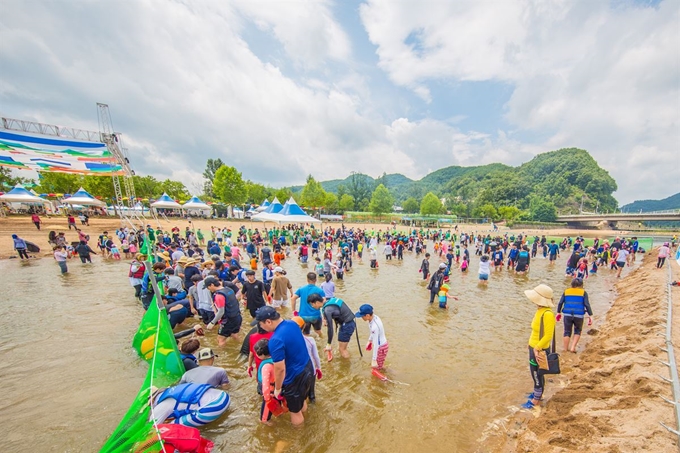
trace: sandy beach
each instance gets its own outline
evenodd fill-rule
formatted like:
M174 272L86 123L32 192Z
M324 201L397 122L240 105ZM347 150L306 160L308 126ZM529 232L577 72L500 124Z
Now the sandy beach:
M656 269L656 256L652 254L646 256L641 266L616 285L617 298L607 314L605 323L597 328L591 328L588 333L592 340L578 357L562 352L563 374L548 380L549 397L544 407L531 413L523 411L510 420L505 443L493 450L499 452L623 452L640 451L661 453L678 451L678 438L661 426L660 421L671 427L676 427L673 407L660 397L672 398L671 386L658 376L670 377L668 368L659 361L668 361L666 353L659 348L665 347L665 338L657 334L664 332L665 310L667 303L667 269ZM674 345L680 338L680 290L674 288ZM680 277L680 268L672 261L675 281Z

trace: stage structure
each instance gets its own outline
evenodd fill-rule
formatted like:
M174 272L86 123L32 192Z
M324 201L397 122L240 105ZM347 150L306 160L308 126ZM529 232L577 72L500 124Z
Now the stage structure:
M127 221L135 228L146 220L134 208L137 202L135 193L133 177L135 173L131 166L127 151L122 144L122 134L114 131L108 104L97 103L99 127L100 131L96 132L9 118L0 118L0 166L18 169L27 169L45 173L56 172L94 176L112 176L115 198L113 202L115 210L121 218ZM137 226L131 222L136 219Z

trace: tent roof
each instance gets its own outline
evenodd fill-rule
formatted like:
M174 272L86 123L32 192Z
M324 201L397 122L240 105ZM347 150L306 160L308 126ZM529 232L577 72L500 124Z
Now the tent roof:
M98 200L81 187L79 190L69 197L63 200L64 203L81 205L86 206L101 206L105 204L102 201Z
M208 210L212 209L212 208L201 200L196 196L193 196L192 198L185 203L181 206L185 209Z
M183 207L167 195L165 192L161 197L158 198L155 202L151 203L151 207L161 208L176 209Z
M38 196L31 194L22 184L17 184L13 189L3 195L0 196L0 201L13 202L31 203L38 204L42 204L46 201Z
M279 212L283 209L283 206L277 198L274 198L274 199L270 204L263 212L266 213L270 213L275 214Z
M284 208L278 213L284 216L299 215L308 215L299 206L292 197L285 204Z

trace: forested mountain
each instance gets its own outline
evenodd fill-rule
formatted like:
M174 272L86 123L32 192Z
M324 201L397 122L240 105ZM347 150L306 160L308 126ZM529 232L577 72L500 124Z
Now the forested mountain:
M577 212L582 204L584 210L614 211L618 204L612 195L617 188L616 183L606 170L602 169L587 151L575 148L569 148L544 153L517 167L511 167L500 163L471 167L450 166L437 170L415 182L400 174L385 175L377 179L355 172L346 179L321 182L321 186L327 191L338 195L349 194L355 199L357 209L365 209L371 192L381 183L389 190L396 203L412 207L418 206L428 191L445 200L445 209L460 216L473 217L511 218L554 219L558 212L563 213ZM302 186L290 188L294 192L301 192Z
M639 212L645 212L660 211L676 209L680 209L680 193L676 194L661 200L637 200L621 207L621 211L630 213Z

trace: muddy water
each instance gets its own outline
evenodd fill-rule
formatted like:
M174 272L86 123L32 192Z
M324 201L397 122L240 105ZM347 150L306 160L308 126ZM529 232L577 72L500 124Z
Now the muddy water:
M371 271L367 262L357 262L343 282L336 282L338 295L356 310L362 303L371 303L382 318L390 345L387 376L404 384L380 382L370 374L370 357L360 358L354 338L351 344L352 359L322 363L324 378L317 382L317 402L310 406L304 429L294 429L286 417L276 421L274 428L258 424L259 399L253 381L247 377L243 360L237 356L240 344L232 343L219 350L213 336L201 342L218 350L218 364L227 368L231 381L232 408L217 423L202 430L216 444L216 451L289 451L293 452L360 451L386 452L393 451L484 451L478 441L490 421L503 417L532 390L527 368L526 347L535 306L525 299L523 291L545 281L559 294L569 284L563 273L566 255L551 267L545 259L534 259L530 275L518 276L505 270L493 273L487 288L477 285L477 258L473 257L470 274L452 273L452 294L459 297L448 312L428 303L429 295L418 271L420 261L408 253L403 262L380 260L380 269ZM96 452L124 414L144 379L147 365L138 359L129 344L142 314L127 281L127 264L96 261L91 267L70 262L71 273L61 277L53 260L43 259L24 264L12 259L0 262L7 297L0 307L0 348L3 365L0 375L5 397L0 405L0 419L10 451ZM604 269L585 283L596 315L601 314L610 306L613 275ZM295 287L303 284L307 267L291 260L284 264ZM359 319L359 334L363 345L367 337L367 325Z

